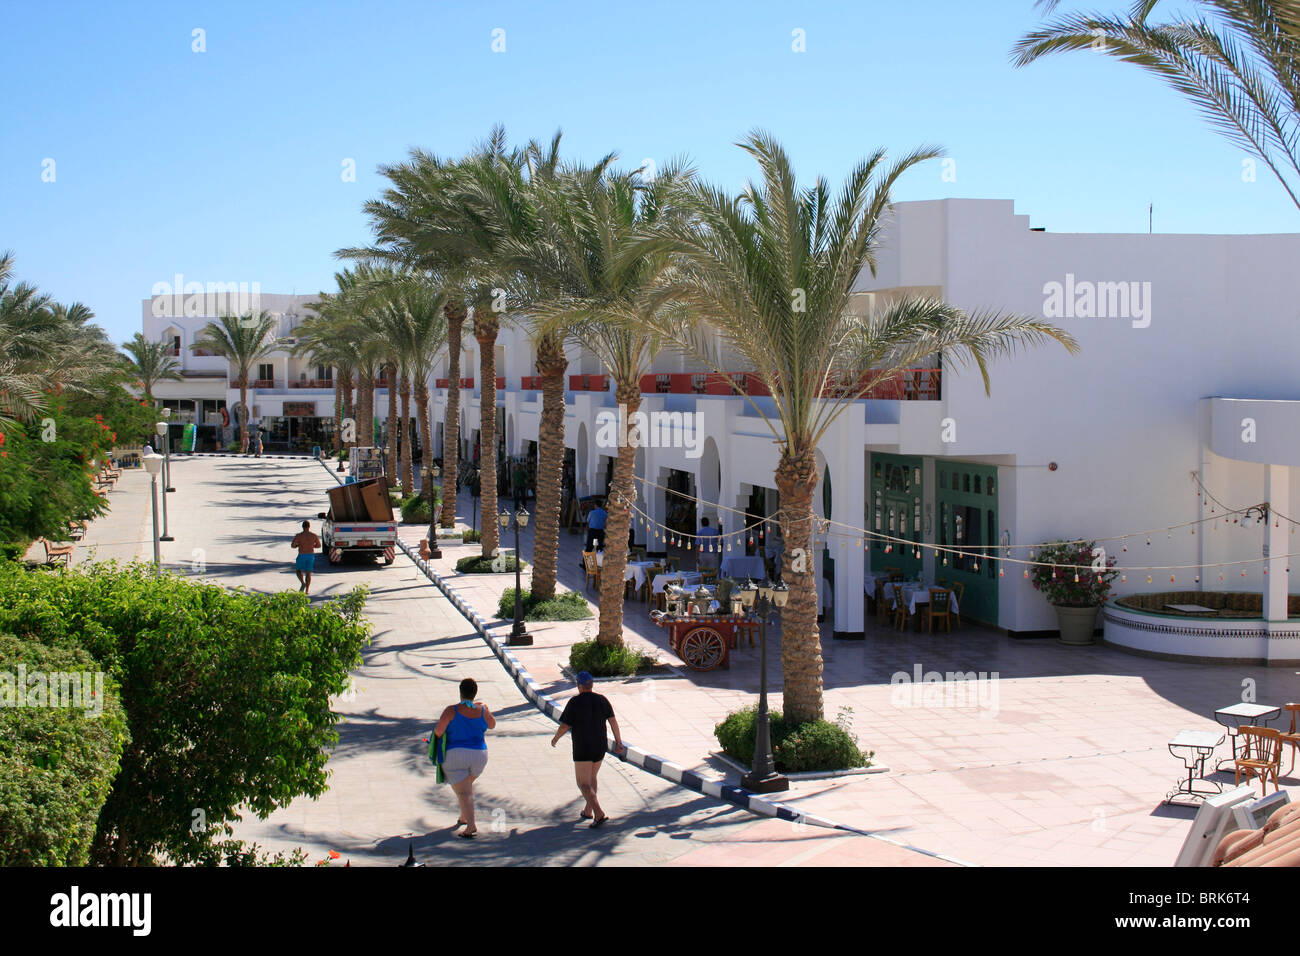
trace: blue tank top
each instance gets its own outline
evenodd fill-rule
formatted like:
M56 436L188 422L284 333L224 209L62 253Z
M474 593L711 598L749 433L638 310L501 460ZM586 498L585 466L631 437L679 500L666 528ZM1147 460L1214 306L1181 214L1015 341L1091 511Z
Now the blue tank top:
M459 703L454 709L454 715L447 728L447 750L456 749L486 750L485 734L487 725L480 705L478 717L468 718L462 715Z

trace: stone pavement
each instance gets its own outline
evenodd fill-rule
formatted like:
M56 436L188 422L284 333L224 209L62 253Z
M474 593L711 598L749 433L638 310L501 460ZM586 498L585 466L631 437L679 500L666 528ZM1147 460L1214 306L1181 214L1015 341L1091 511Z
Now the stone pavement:
M1167 749L1168 740L1181 729L1220 729L1212 711L1242 699L1244 691L1275 705L1300 698L1300 684L1291 670L1244 665L1180 663L1141 658L1104 646L1070 648L1049 640L1017 640L968 623L949 634L900 633L870 621L865 642L834 641L823 629L825 711L832 720L843 711L863 744L890 773L796 783L783 801L799 809L958 859L985 865L1172 865L1195 810L1161 805L1183 768ZM625 602L625 641L657 652L662 661L681 666L677 677L601 684L618 712L625 738L705 776L737 782L735 772L718 760L712 729L727 713L757 700L757 650L738 649L727 672L691 673L667 648L667 634L649 620L647 604ZM546 694L567 686L561 671L569 645L595 629L594 621L528 625L536 645L514 650ZM515 581L511 575L455 575L454 561L479 547L445 542L437 571L487 618L495 616L499 593ZM560 581L571 590L584 590L580 536L561 532ZM770 629L769 687L780 707L780 626ZM933 681L935 698L912 688L917 677ZM532 554L531 525L519 544L526 558ZM945 680L949 674L989 676L987 681ZM414 545L424 528L403 528L403 536ZM462 495L457 512L469 515L472 502ZM1284 787L1300 783L1294 775L1283 779ZM1212 778L1231 784L1231 774Z
M594 833L577 820L581 801L574 783L567 741L554 750L547 745L556 725L530 706L481 639L403 554L392 565L351 563L333 569L323 557L313 578L313 600L323 600L363 583L372 590L366 614L374 624L374 637L355 676L355 690L337 702L340 740L329 762L330 790L317 801L302 797L261 822L251 815L236 828L236 835L274 851L305 847L315 862L335 849L354 864L394 865L404 860L410 844L424 863L598 865L733 865L739 861L778 865L942 865L939 861L871 839L766 820L662 780L611 758L600 773L602 803L613 820ZM265 593L296 588L289 541L305 517L315 526L334 480L317 463L271 459L175 458L170 530L176 541L162 544L164 566ZM500 721L489 737L490 760L478 790L479 838L471 841L454 837L455 801L449 787L437 785L425 753L427 735L442 707L456 699L456 685L463 676L472 676ZM92 525L86 540L100 556L150 558L147 474L126 474L110 497L114 511Z

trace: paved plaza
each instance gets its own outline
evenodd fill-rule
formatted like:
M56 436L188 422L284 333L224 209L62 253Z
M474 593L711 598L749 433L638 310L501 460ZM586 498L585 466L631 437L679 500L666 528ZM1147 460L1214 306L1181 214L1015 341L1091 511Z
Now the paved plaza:
M1161 804L1182 770L1166 744L1179 729L1217 729L1212 712L1249 694L1274 705L1300 698L1300 683L1292 669L1166 662L1140 658L1102 646L1071 649L1049 640L1017 640L967 623L949 635L900 632L871 624L865 642L839 642L824 634L826 715L851 720L854 733L889 772L796 783L783 799L796 809L976 865L1172 865L1195 811ZM329 792L316 802L302 797L264 821L246 820L237 834L272 848L306 847L316 860L334 848L357 864L401 862L412 843L422 862L727 865L942 865L942 861L883 841L757 818L610 758L601 774L601 797L614 821L595 834L578 825L579 802L566 749L546 746L555 725L530 705L470 626L404 554L393 566L319 563L312 591L318 601L362 583L373 590L367 612L376 629L355 689L337 708L343 716ZM288 542L304 517L313 521L335 479L314 461L215 457L176 460L165 565L264 592L296 588ZM650 621L645 603L626 602L626 637L679 669L667 678L603 682L627 741L710 778L735 782L736 774L717 758L713 728L727 713L756 699L758 649L738 649L727 672L691 673L667 649L667 635ZM464 675L474 677L499 718L479 796L479 840L454 838L454 797L435 782L423 748L430 727ZM151 557L146 474L128 471L112 494L113 514L93 523L77 559ZM546 694L565 697L574 690L559 668L593 621L529 625L537 643L516 652ZM434 568L488 619L513 575L455 575L454 562L479 547L443 542L444 557ZM561 532L561 584L582 591L581 536ZM988 681L940 681L928 695L911 689L919 674L975 673ZM779 651L773 647L772 688L779 708ZM404 526L403 538L414 545L425 529ZM531 555L531 528L520 541L524 556ZM461 498L461 520L471 517L472 501Z

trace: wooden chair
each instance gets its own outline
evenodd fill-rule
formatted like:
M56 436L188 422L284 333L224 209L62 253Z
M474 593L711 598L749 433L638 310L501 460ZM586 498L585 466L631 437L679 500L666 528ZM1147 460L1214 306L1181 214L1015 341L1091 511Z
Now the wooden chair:
M641 561L645 559L645 548L641 546L634 546L629 549L630 553L629 560Z
M1291 716L1291 722L1289 731L1281 734L1281 739L1284 747L1291 746L1291 765L1288 771L1288 777L1294 772L1297 752L1300 752L1300 729L1297 725L1300 717L1300 703L1292 703L1285 704L1284 710L1289 711Z
M894 604L891 614L897 630L901 631L905 629L908 616L907 606L900 583L891 582L889 586L892 589Z
M594 551L583 551L583 563L586 576L585 581L584 588L589 587L594 580L597 591L600 589L601 569L597 563L596 554Z
M950 602L951 590L943 588L931 588L930 593L930 600L927 613L928 625L928 631L933 634L935 621L938 617L943 621L945 632L951 632L951 619Z
M903 573L901 568L897 567L885 567L881 570L887 576L890 581L903 581Z
M961 622L960 615L961 609L964 605L964 583L959 581L953 584L950 590L955 594L958 606L958 610L951 613L955 623L960 628Z
M719 571L715 568L701 568L700 572L703 584L708 585L716 585L719 577Z
M43 544L47 565L57 565L61 563L65 567L69 565L71 557L76 547L72 543L60 544L49 542L46 538L42 537L38 539Z
M648 604L652 590L653 580L656 576L665 573L665 567L661 564L655 564L646 569L646 577L639 596L642 601Z
M1267 781L1271 777L1277 790L1283 741L1279 730L1273 728L1253 726L1242 726L1239 731L1243 742L1241 754L1234 758L1235 780L1239 785L1243 773L1248 780L1261 779L1262 796L1266 795Z

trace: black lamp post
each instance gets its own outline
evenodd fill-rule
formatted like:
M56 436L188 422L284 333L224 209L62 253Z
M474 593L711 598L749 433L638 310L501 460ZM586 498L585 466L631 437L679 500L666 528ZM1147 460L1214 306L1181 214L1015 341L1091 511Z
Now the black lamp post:
M772 753L767 695L767 619L772 610L783 608L788 601L789 589L784 584L773 586L768 580L757 586L749 579L740 591L742 604L747 610L752 608L760 623L760 697L757 721L754 757L750 773L742 777L742 786L754 792L765 793L789 790L789 780L776 772Z
M512 516L508 511L503 510L498 517L499 525L503 531L513 526L514 534L514 552L516 568L516 582L514 606L514 622L508 641L510 646L529 646L533 644L533 637L526 630L522 615L521 586L521 563L519 549L519 534L521 527L527 527L530 516L526 510L521 509Z

